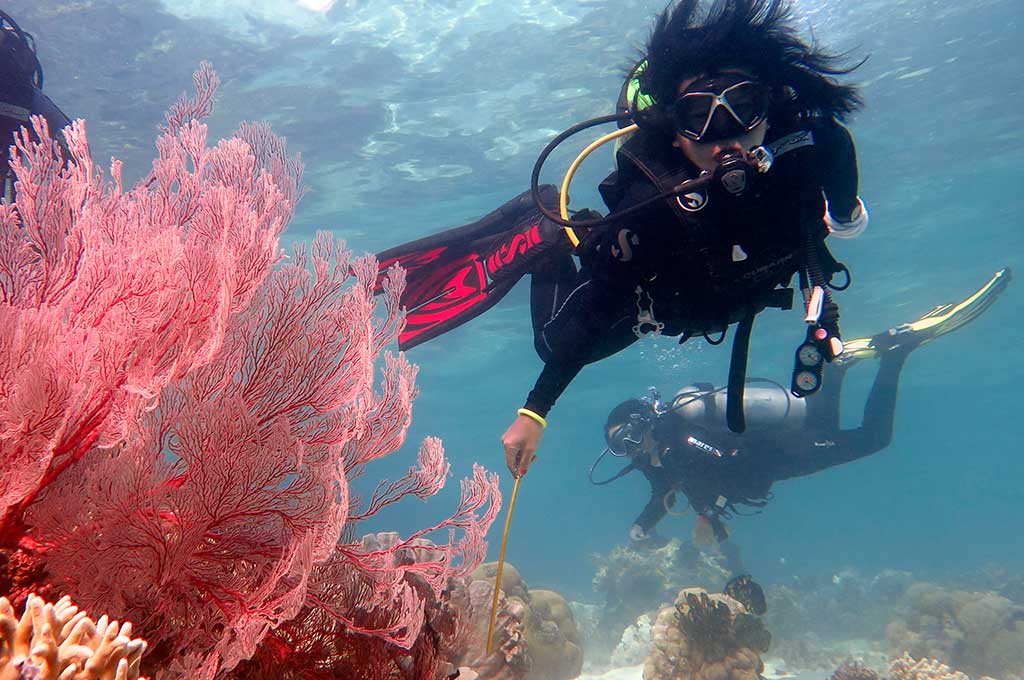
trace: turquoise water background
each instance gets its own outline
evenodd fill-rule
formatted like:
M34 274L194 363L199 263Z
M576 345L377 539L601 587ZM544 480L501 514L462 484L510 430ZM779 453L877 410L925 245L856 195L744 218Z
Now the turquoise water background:
M211 132L227 136L241 119L268 120L304 158L309 189L285 240L308 240L318 228L332 230L358 252L373 252L474 219L525 189L536 153L558 130L609 110L661 3L629 0L393 2L342 0L319 12L301 3L225 1L13 0L2 7L37 38L48 93L70 116L86 118L95 159L120 157L129 182L148 171L157 126L201 59L211 59L223 81ZM795 4L803 29L834 48L870 58L855 74L869 104L852 122L861 166L861 193L871 210L872 226L860 240L832 245L854 272L854 286L840 297L847 337L877 332L969 293L1002 265L1024 273L1024 48L1019 40L1024 10L1019 0L981 2L802 0ZM853 568L866 572L895 567L933 576L963 573L992 562L1017 568L1023 565L1024 453L1021 285L1019 280L980 321L915 353L903 373L894 442L887 450L861 462L775 487L776 497L763 514L731 523L751 571L764 582ZM728 349L663 339L644 342L582 373L552 411L539 460L523 483L508 554L531 586L553 587L586 600L593 569L588 557L619 545L647 499L646 482L638 476L601 489L588 485L586 471L603 446L600 427L612 405L653 385L668 393L693 381L723 382L728 368ZM525 281L487 315L409 353L421 367L411 438L402 452L368 469L366 481L404 473L425 435L443 437L455 477L467 476L475 460L502 474L504 491L511 489L498 442L542 367L532 349ZM758 319L752 344L749 373L786 382L802 328L797 314L768 311ZM365 527L409 531L440 519L458 501L456 480L427 506L409 502ZM594 188L613 163L609 153L595 155L576 180L573 205L601 207ZM843 423L855 426L875 367L856 366L847 381ZM663 535L688 537L693 518L666 518ZM559 169L581 147L569 144L548 166Z

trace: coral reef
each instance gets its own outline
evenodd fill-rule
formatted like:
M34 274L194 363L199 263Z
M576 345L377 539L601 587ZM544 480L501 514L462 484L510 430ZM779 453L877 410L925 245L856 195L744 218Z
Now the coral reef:
M970 680L969 676L959 671L955 671L948 666L938 661L927 659L916 660L904 651L903 656L892 661L889 667L890 680Z
M861 662L853 659L847 659L838 667L831 677L831 680L879 680L879 674L875 671L869 668Z
M487 563L478 567L470 576L473 628L466 654L458 663L478 673L481 679L569 680L578 676L582 669L583 655L573 614L568 603L560 594L548 590L530 590L513 565L506 564L503 572L502 593L499 599L499 620L496 629L494 649L491 655L486 655L486 634L497 564Z
M402 581L419 596L423 612L422 632L406 646L397 645L380 636L368 636L323 607L307 605L293 618L270 631L251 659L244 661L227 676L232 680L304 680L317 677L343 677L349 680L415 680L447 677L455 668L454 663L465 649L470 606L465 577L453 573L441 593L435 595L426 579L411 569L402 573ZM423 538L410 544L393 531L365 535L360 541L363 551L395 551L395 558L401 566L429 565L443 555L444 549ZM372 586L362 574L342 564L314 566L311 581L329 582L335 596L323 600L327 604L360 600L351 591ZM402 620L394 609L386 607L358 612L357 624L364 629L385 630Z
M819 578L794 579L790 584L769 586L766 596L771 605L765 619L777 640L796 638L807 632L806 621L816 620L815 631L822 639L849 639L875 636L896 613L904 594L913 581L913 577L905 572L886 570L874 575L863 575L851 568L837 572L824 574Z
M647 614L642 614L635 623L623 632L620 642L612 653L610 662L613 667L618 667L642 664L646 658L651 644L653 625L653 618Z
M644 680L758 680L764 668L760 653L766 651L771 638L759 618L748 613L742 604L724 594L710 594L702 588L686 588L679 592L674 605L661 609L654 625L651 650L644 666Z
M647 614L653 617L664 603L673 601L680 589L691 586L698 586L717 591L729 580L729 573L722 567L717 554L701 551L692 544L673 539L657 549L638 549L632 546L618 546L605 556L591 556L597 568L593 580L593 589L599 599L600 617L594 636L585 638L587 661L607 662L609 655L619 643L625 630L636 623L641 615Z
M139 680L140 661L147 647L145 640L132 638L132 623L111 620L105 615L94 622L66 596L51 604L30 593L26 598L23 615L19 619L7 598L0 597L0 679L12 680Z
M1024 677L1024 608L1003 596L990 592L971 592L946 589L933 583L921 582L913 584L907 591L907 610L904 615L892 621L886 629L890 647L895 653L904 651L915 657L928 657L950 665L972 675L988 675L1006 680L1015 680Z
M530 591L529 605L531 613L526 629L526 639L534 668L538 670L527 677L533 680L569 680L578 676L581 672L583 655L576 626L567 601L558 593L548 590L535 589Z
M509 595L504 589L499 596L499 606L494 632L492 652L487 654L487 638L493 594L493 581L482 578L469 582L469 596L472 615L470 619L470 630L462 658L458 662L461 667L472 671L482 680L524 680L532 669L532 660L528 653L524 630L530 612L523 599Z
M890 657L878 635L899 611L905 591L913 581L913 577L905 572L886 570L872 576L848 569L814 578L795 578L790 584L770 586L766 594L769 605L764 621L773 634L772 655L784 660L786 667L823 671L833 669L851 654L860 658L881 669Z

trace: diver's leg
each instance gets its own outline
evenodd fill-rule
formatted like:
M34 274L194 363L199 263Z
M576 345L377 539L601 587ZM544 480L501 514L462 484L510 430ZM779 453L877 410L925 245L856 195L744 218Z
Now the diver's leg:
M865 407L861 427L849 430L840 430L837 425L824 426L822 421L808 418L808 427L803 431L794 434L777 446L767 448L762 457L764 466L775 481L805 476L873 454L889 445L892 437L900 374L909 350L892 350L883 355ZM826 420L838 415L838 397L834 396L836 409L818 416ZM838 392L841 388L841 378L845 370L838 370L834 388ZM816 399L826 395L819 395L811 398Z
M826 367L821 389L817 394L807 397L807 425L823 433L835 432L839 430L842 386L846 375L847 366L830 364Z
M851 449L846 456L846 460L852 460L872 454L888 446L892 438L900 375L905 362L910 353L909 349L898 348L882 354L877 374L866 402L861 426L855 430L837 433L839 447Z

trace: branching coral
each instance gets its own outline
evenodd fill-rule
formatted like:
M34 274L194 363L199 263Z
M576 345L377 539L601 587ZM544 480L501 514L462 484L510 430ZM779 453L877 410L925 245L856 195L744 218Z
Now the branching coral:
M673 607L662 608L654 627L651 651L645 664L644 680L756 680L764 668L759 652L766 651L770 637L758 619L748 614L742 604L723 594L710 594L699 587L681 590Z
M692 545L673 539L663 546L653 550L644 550L620 545L606 555L591 557L597 565L592 587L602 600L600 620L597 624L593 638L587 640L587 657L590 662L599 661L613 650L620 641L625 629L633 625L641 615L648 614L652 620L663 603L673 600L681 588L696 585L711 589L720 588L728 579L728 574L712 554L701 552Z
M890 680L970 680L969 676L963 673L955 671L948 666L938 661L929 659L916 660L904 651L903 656L892 661L889 667Z
M23 616L18 619L9 601L0 596L0 680L132 680L138 680L141 658L146 649L146 641L131 638L132 623L112 621L105 615L95 622L65 596L52 605L34 595L28 595Z
M831 680L879 680L878 673L858 661L851 659L847 659L838 667L831 677Z

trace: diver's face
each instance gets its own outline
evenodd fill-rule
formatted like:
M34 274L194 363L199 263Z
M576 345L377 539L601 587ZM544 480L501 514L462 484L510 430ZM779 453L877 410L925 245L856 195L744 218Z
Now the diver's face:
M720 138L708 142L694 140L677 132L672 145L681 150L692 163L702 170L712 171L726 155L745 152L763 143L768 126L767 119L762 119L757 125L748 131L738 129L735 136ZM689 87L699 80L705 79L706 76L701 75L683 80L677 88L677 95L683 95ZM726 116L727 112L720 108L712 112L714 116ZM750 77L740 71L730 71L727 75Z

